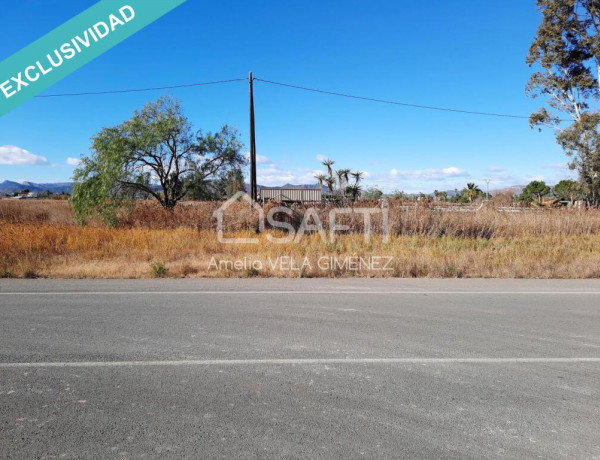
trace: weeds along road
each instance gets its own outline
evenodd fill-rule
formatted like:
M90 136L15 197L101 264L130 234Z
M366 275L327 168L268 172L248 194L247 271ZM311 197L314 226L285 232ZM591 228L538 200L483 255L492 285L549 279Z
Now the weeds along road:
M431 280L254 280L179 280L89 281L9 280L0 281L0 458L75 458L356 457L467 458L496 457L592 458L600 456L600 281Z

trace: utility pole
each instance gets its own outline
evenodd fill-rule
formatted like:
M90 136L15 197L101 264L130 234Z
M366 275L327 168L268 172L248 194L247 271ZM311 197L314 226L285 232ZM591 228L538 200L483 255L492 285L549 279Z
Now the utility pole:
M486 183L486 200L489 200L490 196L489 195L489 187L490 179L484 179Z
M249 74L249 84L250 124L250 195L252 200L256 201L258 197L257 193L256 170L256 154L255 131L254 103L253 92L253 80L252 71Z

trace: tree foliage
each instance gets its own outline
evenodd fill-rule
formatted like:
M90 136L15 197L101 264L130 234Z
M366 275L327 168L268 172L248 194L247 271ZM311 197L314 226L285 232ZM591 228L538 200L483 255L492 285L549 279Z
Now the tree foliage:
M533 127L549 126L556 129L556 138L558 143L572 160L569 165L573 169L577 170L582 189L594 204L598 204L600 196L600 114L598 108L598 99L600 95L600 83L598 77L600 66L600 2L596 0L538 0L537 4L542 14L542 20L528 54L526 63L539 69L532 74L526 89L527 94L533 97L543 96L548 104L531 115L529 124ZM560 114L568 115L572 121L566 128L561 123Z
M375 187L368 187L363 193L363 198L368 199L379 199L383 196L383 192L379 189Z
M392 192L391 197L395 199L408 200L412 198L409 194L401 190L400 190L397 189Z
M446 201L448 197L448 193L446 191L442 191L434 190L433 194L436 200L441 201Z
M553 193L556 198L560 200L568 201L573 202L577 199L580 194L580 188L578 183L572 180L562 180L553 187Z
M540 205L542 204L543 197L550 193L550 187L548 187L544 181L540 181L534 180L529 183L523 190L521 197L521 201L529 203L536 203Z
M230 198L238 192L242 191L245 192L245 182L243 174L241 169L231 169L221 176L217 183L217 191L219 195L219 199L226 199Z
M71 200L77 219L82 220L97 215L109 223L114 223L116 210L137 197L153 197L166 209L173 209L180 200L196 187L204 187L208 181L232 169L238 169L246 162L241 153L242 145L236 130L226 126L216 133L193 132L191 125L183 113L180 103L172 98L164 97L147 104L131 118L116 126L104 128L92 138L91 155L83 158L81 163L74 173L74 188Z

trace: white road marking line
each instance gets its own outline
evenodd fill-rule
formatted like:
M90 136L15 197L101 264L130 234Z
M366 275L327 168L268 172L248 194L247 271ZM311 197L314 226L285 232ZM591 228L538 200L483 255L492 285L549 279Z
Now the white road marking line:
M0 295L114 295L225 295L229 294L240 295L334 295L356 295L360 294L367 295L377 294L386 295L496 295L600 295L600 291L74 291L58 292L55 291L51 292L0 292Z
M355 358L331 358L281 359L235 359L225 360L221 359L207 360L176 360L154 361L111 361L69 362L32 362L0 363L0 369L13 368L50 368L73 367L119 367L142 366L199 366L222 365L308 365L349 364L500 364L545 363L600 363L600 357L591 357L553 358L548 358Z

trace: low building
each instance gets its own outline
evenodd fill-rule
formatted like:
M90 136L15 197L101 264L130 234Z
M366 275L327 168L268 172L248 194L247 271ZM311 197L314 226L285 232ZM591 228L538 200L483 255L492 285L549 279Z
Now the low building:
M322 190L318 188L280 188L276 187L270 188L262 187L259 192L259 196L263 203L267 201L279 201L289 203L314 203L322 201Z

